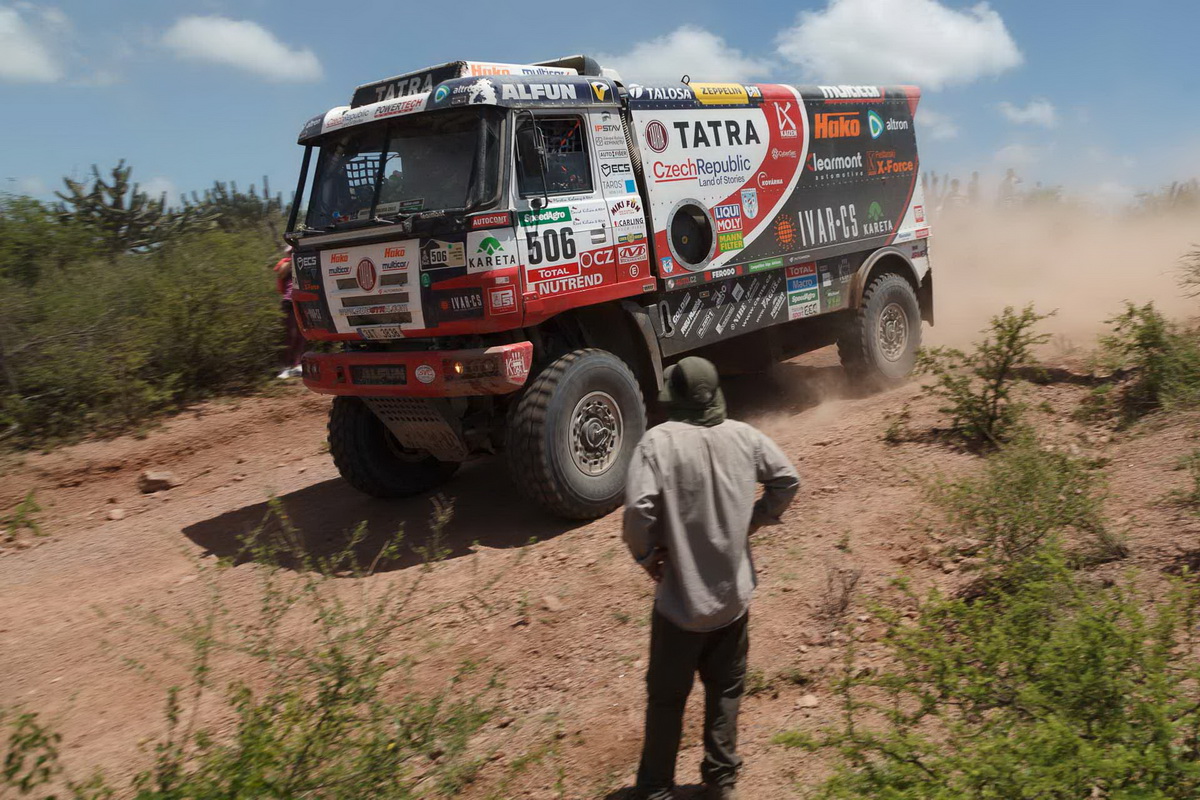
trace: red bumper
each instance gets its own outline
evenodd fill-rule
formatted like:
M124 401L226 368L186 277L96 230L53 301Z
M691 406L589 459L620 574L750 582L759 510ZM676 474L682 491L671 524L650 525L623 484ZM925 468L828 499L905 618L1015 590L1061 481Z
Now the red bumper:
M302 359L303 381L314 392L337 395L372 396L449 397L511 393L519 389L527 380L532 362L532 342L522 342L483 349L444 351L345 353L328 354L306 353Z

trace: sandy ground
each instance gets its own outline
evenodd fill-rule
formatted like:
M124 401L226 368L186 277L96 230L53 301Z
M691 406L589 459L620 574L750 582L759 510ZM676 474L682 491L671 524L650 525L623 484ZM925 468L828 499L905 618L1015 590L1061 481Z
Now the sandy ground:
M238 551L240 536L260 523L269 497L279 497L312 553L331 552L360 521L370 530L366 548L402 527L413 545L429 537L430 499L382 502L359 495L339 480L323 444L327 400L295 390L279 396L210 404L174 417L145 437L79 444L9 464L0 483L0 508L11 508L29 489L36 489L45 536L0 550L0 692L5 702L41 712L63 733L63 758L77 776L98 765L114 778L134 772L149 758L138 743L161 732L164 687L181 676L169 666L141 675L122 656L156 653L171 637L144 622L145 611L175 618L203 604L206 588L196 569ZM546 743L554 752L512 785L511 797L611 798L632 779L639 746L651 586L621 547L617 514L582 526L554 521L519 499L498 460L467 464L443 490L455 510L444 536L449 557L424 572L416 552L369 580L375 588L424 581L412 608L419 618L395 642L396 651L415 660L409 688L435 690L455 666L470 658L497 672L504 725L489 725L475 746L500 753L465 797L484 797L512 760ZM772 736L789 729L813 731L838 719L828 682L846 649L826 616L829 581L843 570L862 571L849 619L855 623L859 664L879 663L878 625L864 608L886 595L891 578L907 575L920 587L965 581L957 563L938 554L947 533L923 499L922 481L936 473L961 474L978 466L977 458L936 443L884 443L889 417L912 401L914 426L936 424L936 410L915 385L864 396L845 384L834 354L826 349L778 366L770 375L738 378L726 387L733 415L756 423L779 442L801 471L804 487L784 526L762 532L754 546L761 584L751 617L752 665L769 686L745 700L743 722L744 796L755 800L792 797L826 773L828 759L774 746ZM1120 250L1092 241L1101 224L1080 231L1049 222L1005 231L963 219L934 245L939 323L928 339L961 344L1004 304L1031 300L1060 308L1055 330L1084 345L1139 286L1170 308L1178 299L1168 270L1189 245L1183 228L1147 241L1140 273ZM1145 425L1126 435L1085 428L1069 418L1084 390L1061 385L1028 389L1048 442L1111 458L1109 513L1129 535L1132 554L1116 571L1133 566L1156 572L1185 550L1199 546L1200 520L1161 499L1185 480L1174 467L1180 455L1197 447L1195 418ZM258 567L245 564L221 573L218 584L233 609L253 603ZM680 763L680 781L698 781L699 718L693 702ZM135 478L143 468L170 468L184 483L157 495L141 495ZM1062 264L1085 240L1092 246L1086 259ZM808 693L817 696L815 708L797 704ZM783 679L785 675L806 676L807 686ZM490 575L504 576L481 597Z

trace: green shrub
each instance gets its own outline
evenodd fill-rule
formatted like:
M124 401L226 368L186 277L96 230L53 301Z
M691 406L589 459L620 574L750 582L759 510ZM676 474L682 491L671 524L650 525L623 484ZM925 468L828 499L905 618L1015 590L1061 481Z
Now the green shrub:
M1044 449L1030 436L1023 436L988 458L980 475L932 483L929 488L930 499L947 511L950 521L965 535L982 543L979 553L988 565L1007 569L1033 558L1046 544L1060 545L1065 537L1078 541L1080 549L1075 556L1082 561L1110 560L1126 553L1118 537L1108 530L1103 512L1103 478L1088 461Z
M42 271L34 287L20 288L13 283L0 299L0 356L7 390L0 389L0 423L13 430L15 440L27 444L125 428L157 412L220 393L250 389L270 375L281 338L279 302L267 267L275 251L273 242L256 232L222 233L216 231L180 237L153 252L57 265Z
M42 535L41 527L34 516L43 510L36 500L34 491L30 490L21 502L17 504L13 511L0 517L0 527L3 531L0 541L15 541L22 531L28 531L36 536Z
M1116 391L1108 393L1109 407L1124 422L1129 422L1160 408L1180 407L1200 402L1200 331L1183 329L1171 323L1150 303L1140 307L1127 303L1124 312L1109 321L1113 332L1101 340L1104 355L1111 366L1128 369L1133 372L1133 377Z
M955 348L934 348L921 350L918 357L918 372L934 376L934 382L926 387L927 392L946 401L940 411L951 416L951 431L973 445L997 446L1012 437L1019 426L1022 407L1012 399L1012 389L1018 378L1018 368L1032 360L1034 348L1049 340L1049 335L1033 333L1034 326L1048 316L1035 313L1030 305L1018 314L1010 306L992 320L986 335L969 354Z
M226 607L216 582L209 580L210 605L178 623L149 614L146 621L175 634L186 647L191 681L167 691L165 732L153 745L154 764L120 791L100 778L74 784L57 756L58 737L29 712L12 710L0 788L26 793L53 784L67 787L70 797L136 796L142 800L216 800L220 798L409 798L456 795L474 779L485 758L470 755L467 745L493 713L486 701L496 682L467 680L477 667L466 663L433 695L407 690L409 660L396 650L399 630L426 615L408 611L409 600L419 595L426 571L416 570L410 583L364 581L351 593L333 585L342 575L361 579L400 552L398 536L372 555L364 553L366 527L355 529L342 552L323 559L305 553L302 538L277 507L246 544L245 555L255 560L259 583L257 605L251 609ZM479 586L484 593L504 575L502 571ZM224 708L211 709L213 695L224 695ZM449 514L439 512L432 524L444 526Z
M1198 587L1177 583L1151 614L1142 613L1133 595L1122 588L1099 586L1080 578L1053 546L1038 550L1036 576L971 602L934 594L919 605L918 616L911 623L893 609L876 610L888 629L883 639L896 665L879 675L855 677L850 669L838 685L845 712L843 727L815 737L793 732L778 737L783 744L836 752L841 758L835 775L818 791L820 797L880 800L955 800L967 798L1078 800L1082 798L1195 798L1200 794L1200 664L1195 657Z

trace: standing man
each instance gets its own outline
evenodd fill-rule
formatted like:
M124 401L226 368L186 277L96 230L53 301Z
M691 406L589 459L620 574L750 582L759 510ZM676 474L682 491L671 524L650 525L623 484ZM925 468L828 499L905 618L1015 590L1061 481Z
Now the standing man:
M666 369L660 402L667 406L671 420L648 431L636 450L629 468L624 517L624 539L635 559L658 584L652 622L645 738L637 779L637 796L646 800L671 799L685 704L698 670L705 688L704 759L700 769L710 799L737 800L735 785L742 760L736 754L737 715L744 689L748 648L748 607L756 581L748 537L759 526L777 524L799 488L798 473L773 441L750 425L728 419L715 365L703 358L689 357ZM761 500L754 501L758 483L766 488Z

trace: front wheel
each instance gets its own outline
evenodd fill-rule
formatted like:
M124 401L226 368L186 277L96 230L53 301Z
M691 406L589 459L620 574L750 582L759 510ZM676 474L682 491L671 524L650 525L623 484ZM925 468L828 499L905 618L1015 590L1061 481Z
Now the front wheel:
M561 357L539 373L514 408L509 422L507 447L509 467L515 484L532 499L559 516L575 519L599 518L616 508L622 500L627 469L632 455L646 428L646 414L640 387L628 366L613 354L599 349L579 349Z
M911 284L897 273L887 273L877 277L865 290L859 308L837 342L842 364L851 378L875 385L894 385L904 380L913 370L921 339L921 319L919 305Z
M404 448L387 427L363 401L353 396L339 396L334 398L331 408L328 428L330 452L342 477L357 490L374 497L385 498L405 497L431 489L451 477L459 466L457 462L441 462L425 451Z

